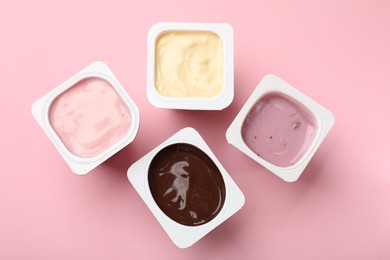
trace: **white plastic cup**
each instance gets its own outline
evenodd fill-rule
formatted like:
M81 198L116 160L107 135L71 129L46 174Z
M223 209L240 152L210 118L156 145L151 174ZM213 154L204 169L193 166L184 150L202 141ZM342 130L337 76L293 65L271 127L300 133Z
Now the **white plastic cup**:
M33 103L32 108L32 114L64 159L74 173L80 175L84 175L102 163L134 140L138 130L140 121L138 108L109 68L104 62L94 62L48 93L43 96ZM118 141L96 156L90 157L81 157L69 151L69 150L54 130L50 122L49 117L50 107L54 100L67 90L71 88L83 80L90 78L97 78L102 79L110 84L120 97L128 108L131 120L130 126L126 134Z
M148 34L147 61L147 96L151 104L159 108L175 109L198 110L222 110L231 104L234 96L234 54L233 29L231 25L223 23L186 23L160 22L151 27ZM216 96L195 98L191 97L173 97L161 95L157 90L155 82L156 56L156 42L161 35L169 31L200 32L209 32L214 33L222 40L223 58L223 84L222 89Z
M146 204L173 242L180 248L186 248L192 245L235 213L245 204L245 197L239 188L215 156L197 131L192 128L184 128L158 146L132 165L128 170L128 179L137 191ZM148 177L150 164L159 151L171 145L180 143L183 143L192 145L204 152L215 164L218 168L223 178L225 186L225 200L221 210L212 220L203 224L196 226L188 226L179 223L167 216L159 207L153 197L149 185Z
M298 179L328 133L335 123L335 118L331 112L304 94L281 79L274 75L266 75L260 82L254 91L240 111L226 132L226 137L228 142L240 150L248 156L272 172L279 177L288 182L292 182ZM242 130L246 119L248 115L252 110L257 102L269 94L284 95L298 105L309 111L314 119L315 123L315 132L310 144L307 148L305 152L301 155L299 160L292 165L282 167L274 164L258 155L246 144L243 138Z

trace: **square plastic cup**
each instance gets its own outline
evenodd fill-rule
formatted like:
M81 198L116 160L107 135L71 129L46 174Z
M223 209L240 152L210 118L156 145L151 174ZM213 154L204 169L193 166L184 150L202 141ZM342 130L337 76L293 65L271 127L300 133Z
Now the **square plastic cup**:
M231 124L226 133L226 137L228 142L240 150L248 156L287 182L292 182L297 180L335 123L335 118L331 112L304 94L281 79L274 75L268 75L263 78Z
M204 141L197 131L192 128L184 128L154 149L132 165L128 170L128 178L141 197L173 242L180 248L186 248L192 245L239 210L244 205L245 199L244 195Z
M139 128L139 110L120 83L106 64L102 62L94 62L33 103L32 108L32 114L74 173L80 175L86 174L120 150L133 141Z
M147 96L151 104L159 108L195 110L222 110L232 103L234 95L234 54L233 29L230 24L220 23L174 23L163 22L153 25L150 29L148 35L147 60Z

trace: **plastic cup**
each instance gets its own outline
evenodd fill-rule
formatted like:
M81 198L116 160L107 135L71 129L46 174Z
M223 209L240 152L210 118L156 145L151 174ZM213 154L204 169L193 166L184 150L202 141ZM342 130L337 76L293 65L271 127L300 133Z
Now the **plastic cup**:
M137 107L120 83L106 64L102 62L94 62L48 93L43 96L33 103L32 108L32 114L64 159L74 173L80 175L86 174L133 141L137 133L139 126L139 112ZM113 113L118 114L118 109L121 109L123 118L115 118L115 123L123 128L118 127L118 133L114 133L110 124L110 117ZM66 117L68 114L77 115L68 117L57 125L51 118L52 113L58 113L60 119ZM108 105L93 99L96 97L102 97L106 100L115 99L117 103ZM78 151L82 148L88 151L94 151L89 154L84 154ZM71 103L78 107L65 111ZM59 99L67 97L67 102L58 101ZM90 81L99 82L91 84L85 88L85 86ZM125 119L127 120L126 125L121 126ZM78 97L72 96L77 91L76 95L81 92ZM98 87L101 88L102 94L97 91ZM97 135L96 139L91 138L93 135ZM80 138L86 139L80 142Z
M232 102L234 95L234 62L233 29L230 24L218 23L176 23L160 22L151 27L148 34L147 67L147 96L151 104L159 108L197 110L221 110L225 108ZM168 38L169 43L165 44L161 56L159 55L160 51L157 43L165 36ZM208 45L207 37L217 38L216 41L221 42L221 46L214 50L214 45ZM172 90L170 94L162 93L159 89L159 87L167 89L176 84L178 84L177 88ZM214 82L219 91L212 94L206 93ZM215 66L216 57L222 61ZM192 41L185 38L193 37L197 39ZM178 56L181 61L176 63ZM218 84L213 81L218 78ZM159 84L161 76L161 82L167 82Z
M335 118L331 112L304 94L281 79L274 75L267 75L260 82L254 91L240 111L226 132L226 137L228 142L279 177L288 182L296 181L302 173L307 165L334 124Z
M192 128L184 128L158 146L132 165L128 170L128 178L143 200L171 239L179 248L186 248L192 245L235 213L244 205L245 199L244 195L215 156L197 131ZM219 212L210 220L202 224L190 225L179 223L178 219L175 219L168 215L158 204L152 193L151 183L149 181L149 177L151 165L155 158L165 151L164 149L173 145L181 145L183 144L195 147L204 153L215 165L219 170L222 177L225 189L223 204ZM210 206L208 202L209 197L206 192L202 192L200 187L201 192L188 199L186 203L191 203ZM172 180L172 187L179 185L183 185L187 177L183 175L185 177L179 176L179 181ZM191 171L191 165L186 165L182 174L194 174ZM175 189L170 188L167 192L175 194ZM208 174L204 171L200 171L196 174ZM185 193L180 196L190 195ZM179 160L179 164L184 163ZM193 185L190 181L189 186ZM207 183L202 184L207 186ZM166 176L168 178L173 176ZM197 214L195 212L190 214Z

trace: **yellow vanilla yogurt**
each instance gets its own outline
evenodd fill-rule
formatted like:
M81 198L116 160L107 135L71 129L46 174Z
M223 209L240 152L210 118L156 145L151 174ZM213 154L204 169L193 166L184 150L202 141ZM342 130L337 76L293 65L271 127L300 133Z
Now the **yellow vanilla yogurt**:
M168 97L195 98L208 98L217 96L222 91L224 78L224 66L222 41L220 37L215 33L207 31L167 31L160 35L156 41L155 52L155 85L158 92L162 95Z

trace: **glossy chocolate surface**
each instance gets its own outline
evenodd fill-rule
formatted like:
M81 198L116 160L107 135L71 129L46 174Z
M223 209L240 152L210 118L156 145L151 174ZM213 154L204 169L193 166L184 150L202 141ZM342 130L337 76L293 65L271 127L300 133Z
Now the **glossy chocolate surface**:
M218 168L208 155L198 148L192 145L183 143L178 143L163 148L153 159L149 168L148 178L150 190L154 199L162 211L173 220L181 224L189 226L197 226L211 221L221 210L225 200L225 186L222 175Z

